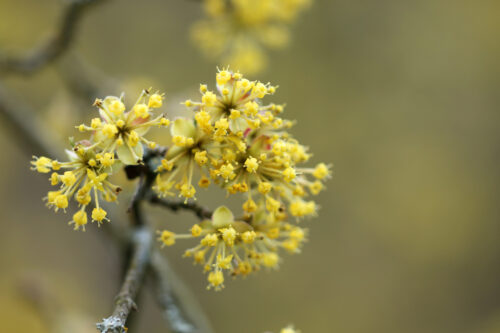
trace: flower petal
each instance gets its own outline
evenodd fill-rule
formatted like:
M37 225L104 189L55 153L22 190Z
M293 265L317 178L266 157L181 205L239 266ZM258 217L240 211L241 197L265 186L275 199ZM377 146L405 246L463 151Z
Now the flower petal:
M234 222L234 216L230 209L225 206L219 206L214 212L212 216L212 223L215 228L220 228L228 225Z
M126 165L133 165L138 164L141 159L142 159L143 153L143 148L141 144L136 145L135 147L131 148L127 145L125 144L123 145L118 147L116 150L118 157L121 162Z
M171 132L172 136L179 136L195 138L196 130L194 125L192 121L184 118L177 118L173 123L171 127Z

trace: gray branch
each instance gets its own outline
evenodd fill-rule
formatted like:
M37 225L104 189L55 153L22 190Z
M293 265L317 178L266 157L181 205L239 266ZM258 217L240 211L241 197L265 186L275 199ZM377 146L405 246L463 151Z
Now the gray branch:
M176 333L213 333L210 323L194 299L169 267L167 262L156 251L152 260L152 232L146 228L144 223L136 223L131 239L132 253L126 274L120 291L116 299L113 314L96 325L101 333L125 333L127 329L125 325L132 310L136 309L135 299L142 284L147 268L151 268L158 302L172 331ZM76 29L85 11L90 5L105 0L68 0L58 28L50 38L24 55L16 56L0 54L0 74L15 74L28 75L36 72L56 60L68 50L73 41ZM0 83L0 114L5 126L11 133L11 137L30 154L35 153L52 157L60 157L60 140L52 140L51 133L36 117L37 113L21 103L3 88ZM171 202L158 198L152 198L149 202L164 206L174 211L181 209L193 211L200 219L210 218L212 214L209 210L191 203ZM88 97L98 91L94 85L74 85L76 75L65 77L66 82L77 92ZM134 217L142 221L139 208L141 200L147 199L144 193L140 193L133 208L138 214ZM113 238L123 240L113 229Z
M105 0L68 0L61 19L55 32L45 42L29 51L24 55L18 56L0 55L0 74L32 74L55 60L67 50L71 44L74 38L74 33L85 11L90 5Z
M100 323L96 324L98 330L102 333L125 333L127 330L125 325L128 317L132 310L136 309L135 299L142 284L143 279L150 260L152 247L152 232L145 227L141 226L134 231L132 238L132 254L128 268L120 291L115 302L115 308L112 315L106 318Z
M214 331L210 324L210 322L204 313L196 299L182 281L171 268L167 260L158 251L154 251L151 260L151 276L153 280L152 286L155 297L165 319L172 333L213 333Z
M133 253L125 279L116 301L116 306L112 315L96 325L102 333L125 333L125 324L129 314L135 307L134 299L143 280L146 267L150 267L153 279L156 299L171 330L176 333L213 333L208 320L195 299L181 281L170 268L166 259L156 252L151 259L152 233L144 227L144 223L135 223L136 229L132 238ZM51 140L50 136L52 132L47 130L41 122L37 121L36 113L26 106L22 106L20 102L0 86L0 115L7 130L11 131L13 139L23 147L28 154L36 153L57 158L60 151L57 140ZM140 210L139 201L146 201L163 206L173 211L177 211L181 209L193 211L201 219L211 217L212 211L193 203L173 202L159 198L152 194L140 191L134 197L132 210ZM110 230L109 236L116 240L128 243L127 237L122 237L118 230L105 228ZM139 211L133 218L144 219Z

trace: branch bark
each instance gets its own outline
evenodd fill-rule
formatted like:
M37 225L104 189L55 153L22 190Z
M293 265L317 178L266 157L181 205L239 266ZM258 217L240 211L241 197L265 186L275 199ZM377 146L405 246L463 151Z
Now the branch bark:
M213 333L210 323L199 307L194 297L189 297L187 290L169 267L167 262L156 252L152 261L152 233L145 225L140 209L140 203L148 199L150 195L143 189L145 184L151 185L148 176L138 189L132 205L133 218L140 223L136 223L130 240L124 240L131 243L132 253L120 292L117 296L113 313L95 326L103 333L125 333L127 329L125 325L132 310L136 309L135 299L142 284L148 267L151 268L157 293L157 300L173 332L178 333ZM58 28L48 40L25 54L18 57L0 54L0 75L13 74L28 75L36 72L56 60L68 50L74 39L75 32L84 12L93 3L101 2L105 0L70 0L64 11ZM16 140L30 155L34 152L51 157L60 157L61 148L58 140L51 140L51 134L37 118L35 113L10 95L0 84L0 115ZM191 203L170 202L159 198L152 198L150 202L162 205L174 211L181 209L191 210L201 219L211 217L212 213L206 209ZM75 91L88 95L94 94L97 90L91 84L84 86L75 85ZM115 230L111 230L115 239L121 238ZM71 84L72 77L66 79ZM191 317L195 324L191 323Z
M173 211L184 210L191 210L201 219L210 218L213 212L194 203L172 202L158 197L150 191L151 179L142 182L133 199L132 212L132 218L140 221L136 226L132 239L125 237L111 225L106 229L110 228L108 236L119 241L132 243L132 256L112 315L96 325L102 333L125 333L125 324L130 313L135 307L134 301L145 274L146 267L150 267L154 285L157 301L171 330L175 333L213 333L208 320L194 298L180 280L170 268L166 259L156 252L151 259L152 233L145 226L141 212L141 202L146 201L163 206ZM22 107L0 84L0 113L6 126L28 154L35 152L39 154L54 157L58 157L60 150L56 140L50 140L50 131L46 130L41 122L36 120L36 113L26 107ZM162 155L164 151L157 151L152 153ZM146 186L149 191L143 191Z
M210 219L212 216L212 211L208 209L193 202L176 201L172 201L165 199L154 194L149 197L149 203L156 205L161 206L170 210L176 212L180 210L186 210L191 211L201 220L206 219Z
M213 333L214 331L210 324L210 322L193 295L171 268L166 258L161 255L158 251L154 251L151 260L151 276L153 279L152 289L156 298L157 302L172 333Z
M87 8L94 3L101 2L105 0L70 0L66 6L57 29L50 38L40 45L27 52L25 55L15 56L4 55L0 56L0 73L4 74L22 74L26 75L34 73L55 60L69 48L74 38L74 33L81 19Z
M132 310L136 310L135 299L140 288L147 268L150 260L152 247L152 234L150 230L144 226L140 226L135 229L131 240L133 249L131 259L121 288L116 298L115 304L115 308L111 316L106 318L101 322L95 325L101 333L125 333L127 329L125 325L128 317Z

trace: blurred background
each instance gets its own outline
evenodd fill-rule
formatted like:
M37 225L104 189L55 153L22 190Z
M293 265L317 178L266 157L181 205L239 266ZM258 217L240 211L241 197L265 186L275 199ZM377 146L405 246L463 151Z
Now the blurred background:
M279 270L229 282L224 292L205 291L205 276L187 260L181 258L183 245L163 251L200 301L218 332L252 333L274 331L292 322L305 333L341 332L346 333L393 332L418 333L500 333L500 211L499 207L500 73L500 2L493 0L466 1L434 0L407 1L387 0L316 0L310 9L302 14L292 27L292 42L288 49L270 52L268 71L253 78L279 85L277 94L267 100L287 103L286 117L299 121L293 133L315 153L311 163L324 162L334 163L334 176L318 199L321 209L318 218L305 222L310 229L310 238L301 255L286 256ZM95 332L94 323L111 312L113 301L120 284L121 257L115 245L92 224L86 233L74 232L66 225L70 217L47 210L41 199L50 187L45 177L30 171L28 157L0 124L0 298L0 320L3 332L50 332L50 319L72 326L67 332ZM141 88L153 86L167 92L168 114L182 112L177 103L195 94L200 81L215 86L215 64L206 60L188 40L190 26L203 15L198 1L179 0L109 1L90 9L81 22L73 50L60 61L71 64L64 67L53 65L30 77L9 76L2 79L20 102L31 104L55 132L64 136L91 111L92 100L75 99L62 78L76 57L98 71L120 82L135 95ZM14 53L26 51L52 32L62 11L62 0L0 0L0 49ZM134 332L167 332L149 289L142 291ZM195 222L189 213L170 215L152 208L152 219L157 226ZM213 207L218 203L205 195L204 204ZM126 207L127 194L123 195L120 208Z

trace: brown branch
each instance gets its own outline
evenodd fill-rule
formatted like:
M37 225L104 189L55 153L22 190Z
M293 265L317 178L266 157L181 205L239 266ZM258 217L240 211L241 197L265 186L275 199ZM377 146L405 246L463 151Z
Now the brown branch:
M69 48L74 38L74 33L86 9L92 4L104 0L69 0L64 10L62 17L56 30L51 37L39 46L34 48L25 55L17 56L4 55L0 56L0 74L22 74L26 75L34 73L55 60Z
M168 209L174 212L181 210L187 210L191 211L201 220L206 219L210 219L212 216L212 211L208 209L193 202L176 201L172 201L165 199L153 194L150 196L148 201L152 204L160 206Z
M129 265L120 291L115 302L115 308L112 315L106 318L100 323L95 325L101 333L124 333L128 330L125 325L131 311L136 309L135 299L140 288L150 259L152 247L152 232L145 227L141 226L135 229L131 240L133 249Z

